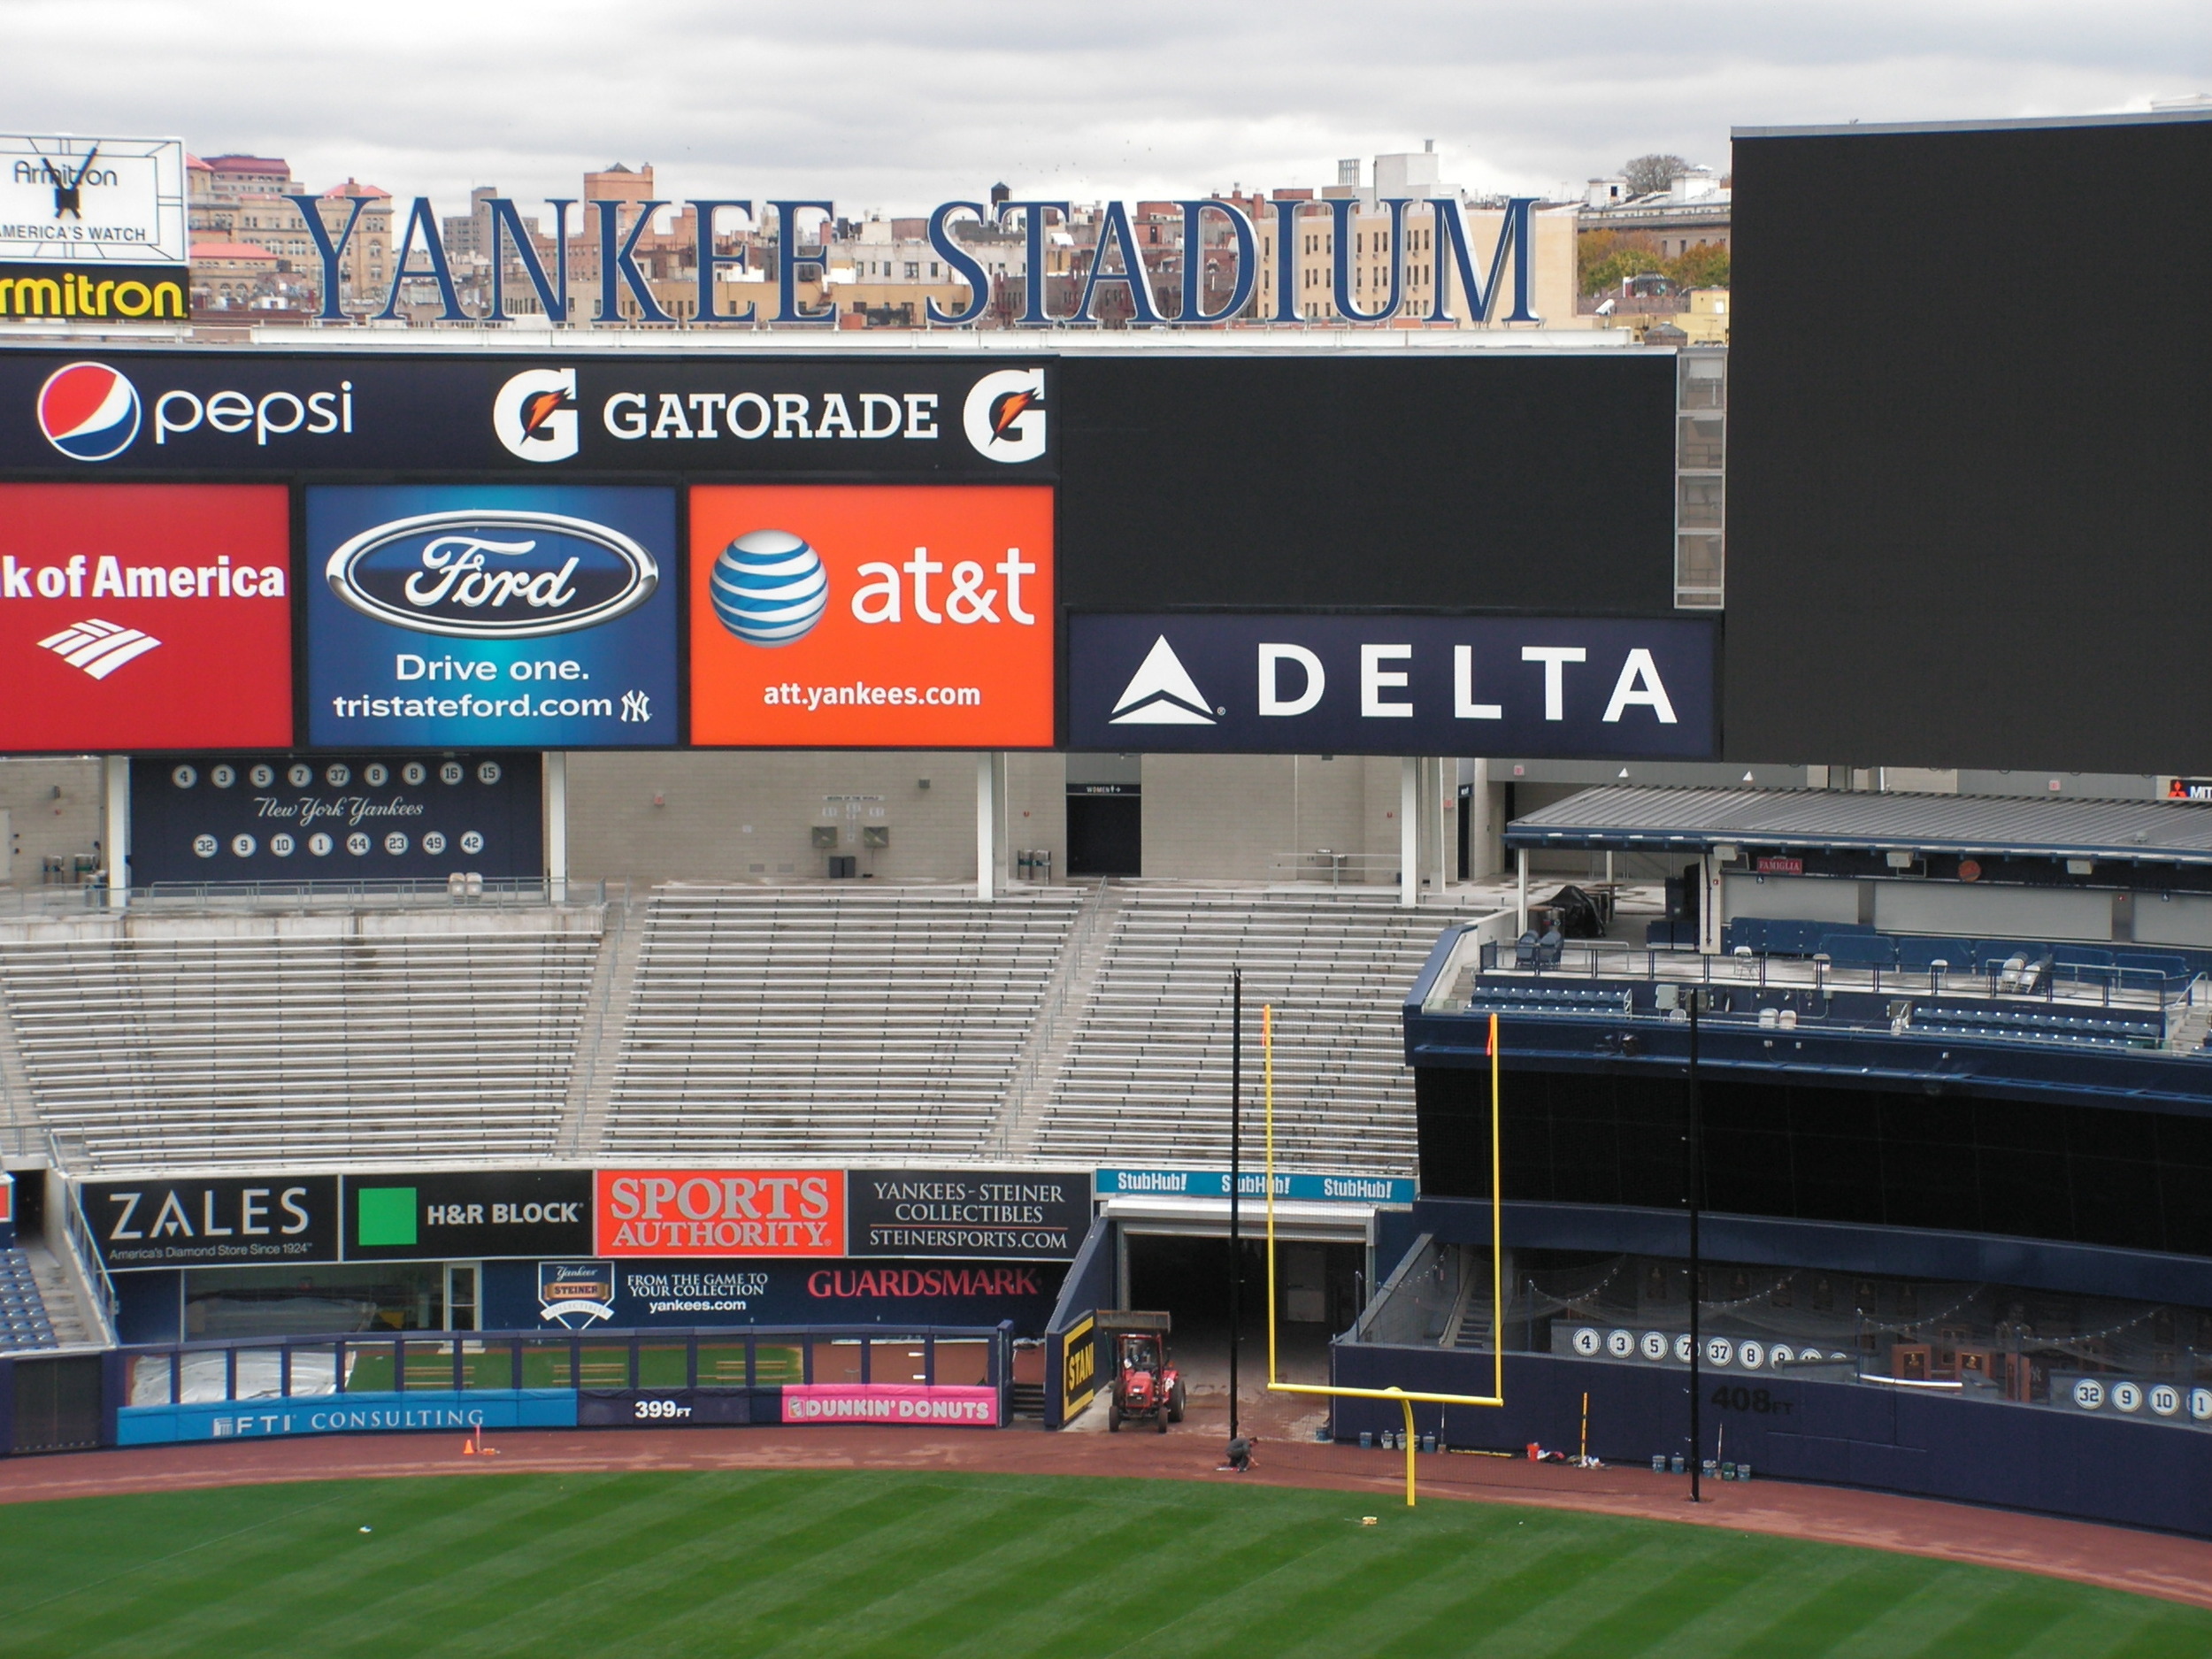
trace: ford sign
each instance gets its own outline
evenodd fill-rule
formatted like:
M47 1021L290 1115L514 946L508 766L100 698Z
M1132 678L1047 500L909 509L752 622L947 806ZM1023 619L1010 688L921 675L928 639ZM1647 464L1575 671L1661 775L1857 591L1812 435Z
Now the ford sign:
M477 639L525 639L590 627L625 615L649 600L658 584L658 567L652 555L630 536L581 518L546 512L492 510L433 512L380 524L347 540L330 555L325 573L332 589L346 604L372 618L417 632Z

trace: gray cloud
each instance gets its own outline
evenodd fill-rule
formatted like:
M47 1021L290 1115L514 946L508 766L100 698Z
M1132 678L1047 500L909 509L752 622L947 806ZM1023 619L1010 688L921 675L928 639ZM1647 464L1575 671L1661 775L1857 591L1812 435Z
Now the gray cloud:
M1811 6L1786 0L1717 0L1704 7L1618 10L1486 4L1179 4L1159 0L1056 12L997 4L752 7L686 3L483 4L478 0L382 10L252 0L0 0L0 107L18 130L180 134L196 151L279 153L315 188L351 175L450 205L479 182L527 198L575 194L582 168L652 161L664 195L833 198L842 207L913 211L1006 180L1020 195L1131 197L1326 181L1337 158L1438 143L1448 178L1472 188L1552 190L1659 149L1725 166L1730 126L2001 117L2143 108L2150 98L2212 88L2212 13L2198 0L2081 6L2047 0Z

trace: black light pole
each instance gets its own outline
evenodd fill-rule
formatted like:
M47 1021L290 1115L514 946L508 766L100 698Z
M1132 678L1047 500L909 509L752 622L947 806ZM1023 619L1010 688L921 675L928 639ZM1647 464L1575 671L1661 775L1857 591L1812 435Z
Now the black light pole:
M1239 1438L1239 1358L1240 1338L1240 1102L1241 1083L1241 972L1233 969L1232 1115L1230 1202L1230 1254L1229 1302L1231 1329L1229 1352L1229 1436L1232 1442Z
M1700 1321L1700 1217L1704 1178L1699 1071L1699 1018L1702 995L1699 987L1690 989L1687 1081L1689 1190L1689 1262L1691 1502L1701 1502L1701 1335Z

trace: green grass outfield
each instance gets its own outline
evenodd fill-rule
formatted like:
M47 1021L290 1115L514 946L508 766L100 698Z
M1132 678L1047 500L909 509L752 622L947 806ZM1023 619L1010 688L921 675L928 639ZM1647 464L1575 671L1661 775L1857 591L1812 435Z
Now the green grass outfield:
M772 1471L474 1476L274 1486L0 1506L0 1654L416 1658L420 1655L1558 1655L2055 1656L2212 1655L2212 1612L2000 1571L1688 1525L1440 1500L1411 1511L1355 1494L1238 1485L865 1471Z

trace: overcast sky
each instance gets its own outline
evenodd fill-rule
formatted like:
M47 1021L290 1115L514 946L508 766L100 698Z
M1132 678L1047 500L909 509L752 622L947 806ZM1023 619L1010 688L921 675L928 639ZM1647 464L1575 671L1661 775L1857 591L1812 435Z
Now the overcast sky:
M318 190L350 175L449 206L478 183L524 198L574 194L582 168L652 162L662 195L830 197L843 210L913 211L1006 180L1018 195L1124 198L1328 182L1336 159L1437 144L1446 179L1472 189L1552 193L1655 150L1725 168L1731 126L2011 117L2145 109L2151 100L2212 91L2212 4L2204 0L1880 0L1876 4L1742 0L1629 6L1292 0L1233 5L1163 0L1057 6L964 0L765 5L676 0L452 0L393 5L262 0L0 0L0 124L15 132L181 135L194 152L279 154Z

